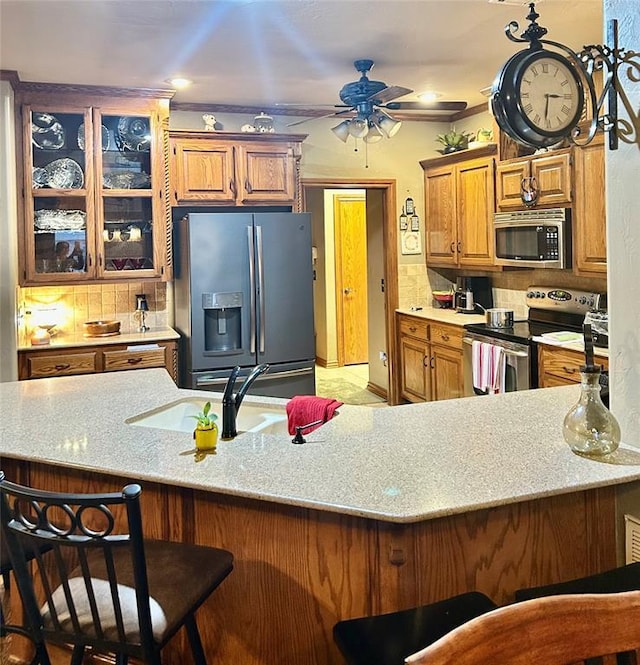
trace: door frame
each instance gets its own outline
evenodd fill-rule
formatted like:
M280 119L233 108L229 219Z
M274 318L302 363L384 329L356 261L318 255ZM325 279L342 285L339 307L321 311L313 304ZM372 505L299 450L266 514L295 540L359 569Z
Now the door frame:
M382 190L383 198L382 214L383 236L383 252L384 256L383 275L385 287L384 297L385 307L385 333L387 352L388 390L387 400L389 405L398 404L398 388L395 367L396 353L395 314L399 302L398 287L398 243L397 226L395 222L396 214L396 181L380 179L331 179L301 178L302 198L302 209L306 210L307 190L346 189Z

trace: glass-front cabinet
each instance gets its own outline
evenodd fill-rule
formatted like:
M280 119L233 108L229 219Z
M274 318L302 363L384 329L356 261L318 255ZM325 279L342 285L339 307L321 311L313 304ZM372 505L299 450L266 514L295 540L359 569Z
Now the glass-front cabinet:
M168 122L168 99L123 100L89 97L83 105L81 95L75 94L71 103L64 103L64 95L57 95L55 103L40 92L33 97L25 92L21 100L24 179L23 213L25 233L21 235L21 284L46 284L135 279L170 279L170 210L168 204L166 154L164 135Z

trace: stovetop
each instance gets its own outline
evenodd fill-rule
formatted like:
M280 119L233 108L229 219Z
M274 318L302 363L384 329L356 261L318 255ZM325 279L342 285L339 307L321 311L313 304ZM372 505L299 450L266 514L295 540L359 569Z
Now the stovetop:
M549 287L541 287L533 286L528 288L526 296L529 309L529 314L526 320L515 321L513 326L509 328L493 328L483 323L464 325L465 329L472 333L521 344L530 345L533 337L552 332L569 331L581 332L585 314L590 310L605 307L607 298L601 294Z

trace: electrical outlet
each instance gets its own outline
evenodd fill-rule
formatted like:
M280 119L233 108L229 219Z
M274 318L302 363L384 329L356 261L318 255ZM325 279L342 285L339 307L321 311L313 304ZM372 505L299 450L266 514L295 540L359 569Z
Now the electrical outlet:
M386 352L382 351L380 351L379 354L379 360L383 362L386 362L387 360L387 356Z

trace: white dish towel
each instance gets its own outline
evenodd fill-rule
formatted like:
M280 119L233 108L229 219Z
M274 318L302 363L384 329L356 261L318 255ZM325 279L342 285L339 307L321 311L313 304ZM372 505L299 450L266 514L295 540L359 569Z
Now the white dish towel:
M472 343L472 361L473 383L474 388L490 394L495 394L505 392L506 358L504 350L501 346L495 345L474 340Z

